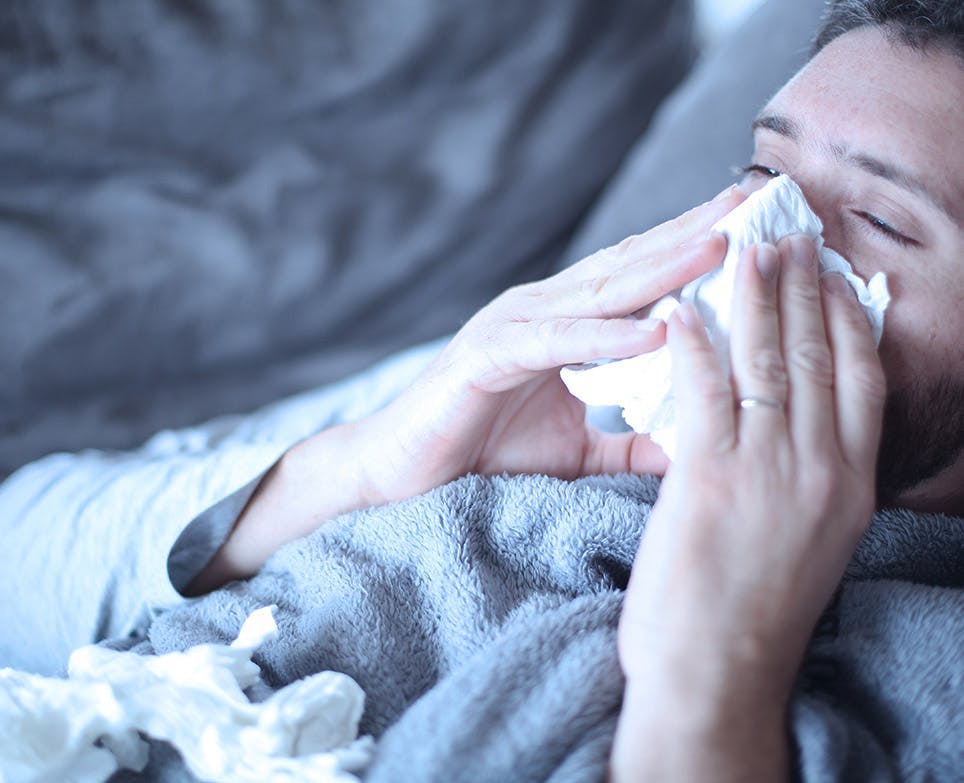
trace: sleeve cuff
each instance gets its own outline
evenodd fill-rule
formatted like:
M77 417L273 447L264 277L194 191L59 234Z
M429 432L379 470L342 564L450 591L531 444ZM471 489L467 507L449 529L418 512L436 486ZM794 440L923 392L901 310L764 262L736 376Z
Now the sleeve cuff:
M266 474L272 469L273 465L256 476L249 482L195 517L180 534L170 551L167 562L168 577L173 587L183 596L187 587L204 569L227 539L238 518Z

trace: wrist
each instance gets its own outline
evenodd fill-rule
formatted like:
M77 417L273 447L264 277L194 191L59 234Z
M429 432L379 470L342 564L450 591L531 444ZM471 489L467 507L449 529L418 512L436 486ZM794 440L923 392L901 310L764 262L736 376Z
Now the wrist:
M360 422L349 422L320 432L292 446L280 459L273 477L273 491L286 498L290 510L297 508L297 515L313 528L316 524L344 513L384 502L375 497L368 483L365 468L371 458L366 440L368 436Z
M761 701L744 697L737 688L727 694L670 693L665 689L627 682L611 756L611 780L615 783L640 780L654 781L699 780L727 781L732 780L783 780L786 774L788 752L785 723L785 705L772 700Z
M646 642L640 642L638 632L634 644L622 643L619 653L628 685L640 691L651 691L673 699L712 698L713 702L723 705L736 698L758 705L781 708L789 698L801 657L795 653L796 646L774 640L773 634L759 629L727 627L704 614L698 622L689 621L651 627Z

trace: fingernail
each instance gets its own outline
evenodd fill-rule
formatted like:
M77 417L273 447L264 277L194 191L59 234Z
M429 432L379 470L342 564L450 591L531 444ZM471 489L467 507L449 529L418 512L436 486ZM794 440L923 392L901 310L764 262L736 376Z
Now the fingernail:
M816 248L810 238L803 235L797 235L790 242L791 257L796 264L804 268L808 268L812 266L816 263Z
M664 324L663 319L653 318L647 318L634 321L634 325L637 330L647 332L654 332L661 328Z
M823 277L821 283L828 292L836 295L854 299L855 295L852 288L843 276L837 273L829 273Z
M777 249L771 244L767 243L763 243L757 246L756 253L756 266L759 273L762 278L767 281L772 281L776 276L779 269L779 255Z
M687 328L695 330L702 328L702 321L697 311L694 306L688 303L682 303L677 307L675 311L681 321Z

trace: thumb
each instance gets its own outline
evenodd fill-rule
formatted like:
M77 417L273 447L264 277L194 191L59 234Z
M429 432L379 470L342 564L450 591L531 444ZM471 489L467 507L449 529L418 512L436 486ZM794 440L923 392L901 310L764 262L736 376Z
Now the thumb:
M638 475L664 475L670 465L670 461L662 449L651 440L648 435L631 432L625 433L606 433L594 428L589 428L589 441L583 464L582 475L591 475L625 473L632 473Z

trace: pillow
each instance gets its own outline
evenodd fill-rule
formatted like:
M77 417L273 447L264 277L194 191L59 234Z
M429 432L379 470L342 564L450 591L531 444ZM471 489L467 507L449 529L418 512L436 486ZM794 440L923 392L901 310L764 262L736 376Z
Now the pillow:
M665 94L692 62L689 0L543 0L485 3L468 0L304 0L201 2L96 0L79 5L37 0L0 6L0 249L0 311L0 475L48 451L131 446L161 427L181 427L224 412L241 411L347 374L403 346L454 330L483 303L511 284L548 273L578 222Z
M750 124L769 98L806 62L824 0L769 0L706 54L658 112L649 131L642 136L561 259L560 266L568 265L600 248L614 244L629 235L639 233L679 215L711 197L735 180L731 168L748 164L753 148Z

